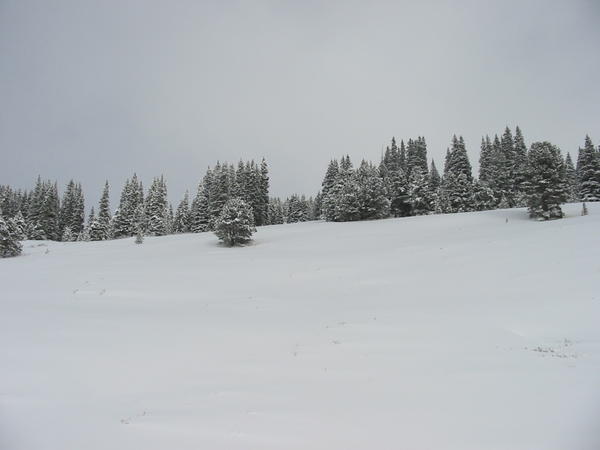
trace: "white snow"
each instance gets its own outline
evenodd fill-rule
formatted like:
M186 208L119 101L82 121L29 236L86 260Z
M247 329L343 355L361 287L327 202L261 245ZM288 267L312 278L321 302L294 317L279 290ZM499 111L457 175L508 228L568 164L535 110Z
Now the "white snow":
M0 261L0 450L315 449L600 450L600 204L588 204L590 215L580 217L581 204L566 205L567 219L543 223L529 220L522 209L337 224L320 222L259 228L254 245L242 248L221 248L212 232L146 239L136 246L132 239L91 243L24 242L24 256Z

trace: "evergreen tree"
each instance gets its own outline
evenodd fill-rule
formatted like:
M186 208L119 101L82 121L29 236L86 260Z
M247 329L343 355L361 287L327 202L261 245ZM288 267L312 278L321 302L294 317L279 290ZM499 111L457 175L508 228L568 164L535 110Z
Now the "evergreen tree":
M336 183L336 180L340 170L338 161L334 159L330 161L330 162L323 180L322 185L322 190L321 190L323 198L325 198Z
M149 235L154 236L161 236L167 234L169 226L169 214L167 198L167 188L163 176L154 179L149 190L145 205L145 209L144 213L146 222L145 232Z
M256 225L259 226L268 224L269 200L269 175L267 163L263 157L260 167L259 180L259 188L258 199L255 216Z
M143 192L140 192L140 184L137 179L137 175L135 173L131 180L127 179L122 190L118 209L115 213L114 222L114 237L124 237L131 236L135 233L134 226L134 214L136 209L143 201Z
M225 203L215 223L215 233L219 239L223 241L226 246L232 246L246 243L250 241L252 234L256 231L252 209L246 202L238 198L232 198Z
M578 187L577 176L575 168L569 153L567 153L565 161L565 178L567 193L567 202L574 202L578 201Z
M209 203L208 200L209 190L208 186L211 181L208 172L203 181L198 187L197 195L192 203L190 210L190 231L196 233L208 231L210 227Z
M386 196L386 191L384 183L377 168L363 160L356 172L356 182L359 188L358 201L358 212L360 220L378 219L389 216L390 201Z
M409 181L409 196L412 207L412 215L426 215L433 211L434 207L435 199L430 188L427 174L423 173L420 167L413 167Z
M434 160L432 160L429 179L429 183L430 189L433 194L437 193L437 191L439 188L441 184L441 178L435 164Z
M282 203L279 198L271 198L269 201L269 224L273 225L278 224L284 224L284 212Z
M291 223L304 222L309 220L309 207L307 202L304 196L299 196L296 194L294 194L286 200L284 207L286 223Z
M74 235L70 227L71 226L65 226L61 239L61 241L66 242L71 242L75 240L76 240L76 235Z
M111 223L111 219L109 203L109 183L106 181L99 204L98 215L94 222L91 223L90 228L90 240L106 240L110 238Z
M182 200L178 206L175 215L173 222L173 233L185 233L190 231L190 218L189 195L187 191L186 191Z
M11 219L5 220L0 209L0 258L12 257L20 255L22 251L22 246L18 239L16 226L14 224Z
M414 141L410 138L407 145L406 160L406 168L405 172L409 180L413 170L419 168L425 176L427 175L428 169L426 145L424 137L419 137Z
M462 136L458 138L454 135L452 143L452 151L447 152L446 163L444 170L444 176L440 190L439 207L441 211L447 213L472 211L474 208L472 171Z
M515 202L515 206L521 207L526 206L525 191L525 183L527 180L527 150L522 133L519 127L517 125L515 134L514 145L515 166L514 177L514 189L516 198Z
M565 167L558 148L548 142L537 142L532 144L528 157L528 180L525 185L528 206L530 217L540 220L546 220L564 217L560 205L567 200L567 192L565 184Z
M322 215L322 193L320 192L319 191L315 197L311 214L313 218L313 220L320 220Z
M394 137L392 139L392 145L386 149L386 153L379 167L379 174L383 181L389 203L390 214L396 217L405 216L410 214L411 208L408 192L408 182L405 171L407 165L403 142L398 150Z
M584 149L579 148L578 166L579 190L580 200L589 202L600 201L600 154L595 149L589 136L586 135Z
M484 138L486 139L482 138L480 155L479 164L479 181L482 183L488 183L494 180L495 173L494 172L494 163L495 159L494 148L488 135Z
M491 210L496 208L498 204L498 200L494 197L494 191L489 187L488 183L484 183L476 180L473 184L473 206L476 211L480 211Z

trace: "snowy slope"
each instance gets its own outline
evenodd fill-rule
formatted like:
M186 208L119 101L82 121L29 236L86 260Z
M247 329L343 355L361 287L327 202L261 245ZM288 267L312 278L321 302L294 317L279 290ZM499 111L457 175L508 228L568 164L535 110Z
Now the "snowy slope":
M546 223L529 221L523 209L350 223L310 223L260 228L253 246L233 249L219 247L212 233L149 238L139 247L132 239L92 243L25 242L23 257L0 260L0 450L192 449L430 449L600 450L600 204L589 205L590 216L580 217L580 204L565 206L568 219Z

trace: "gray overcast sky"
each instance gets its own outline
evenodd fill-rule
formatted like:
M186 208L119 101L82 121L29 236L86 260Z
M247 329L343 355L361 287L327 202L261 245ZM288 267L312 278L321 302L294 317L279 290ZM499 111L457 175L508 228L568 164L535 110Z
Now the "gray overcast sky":
M426 1L420 2L246 1L0 0L0 183L29 188L38 174L63 183L72 177L83 183L89 204L97 201L105 177L112 184L113 209L124 180L136 171L147 184L153 176L165 173L172 201L176 202L187 188L193 191L207 166L217 161L266 157L270 165L272 194L317 193L329 158L347 153L356 161L363 157L378 161L382 147L394 135L400 138L426 136L429 154L440 166L453 133L464 135L472 161L476 165L481 136L520 124L528 144L544 138L573 153L588 133L600 144L600 1Z

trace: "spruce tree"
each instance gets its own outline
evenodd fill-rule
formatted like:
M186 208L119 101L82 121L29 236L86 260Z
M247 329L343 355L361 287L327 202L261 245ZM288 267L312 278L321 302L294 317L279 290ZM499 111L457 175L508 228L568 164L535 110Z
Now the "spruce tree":
M17 230L15 225L12 221L12 219L5 220L0 209L0 258L12 257L20 255L22 251L22 246L18 239Z
M219 239L223 241L226 246L232 246L244 244L250 241L252 235L256 230L254 223L252 208L245 202L241 199L237 198L232 198L225 203L218 217L215 221L215 233Z
M360 220L366 220L383 218L389 216L390 201L387 197L384 183L382 179L379 175L378 169L371 164L363 160L356 172L356 181L359 188L359 192L358 203Z
M309 206L304 196L299 196L296 194L294 194L286 200L284 207L285 215L285 219L286 223L291 223L304 222L309 220Z
M173 233L185 233L190 231L190 216L189 199L189 195L187 191L186 191L182 200L179 204L177 208L173 222Z
M557 147L548 142L534 142L531 147L528 157L528 180L525 185L528 206L530 217L540 220L554 219L564 217L560 205L566 201L567 197L564 162Z
M428 214L434 210L435 199L429 184L429 180L427 174L423 173L420 167L414 167L409 180L409 196L412 208L412 215L424 215Z
M527 148L520 128L517 125L515 134L514 145L515 166L514 173L515 206L520 207L526 206L525 191L525 183L527 180Z
M454 136L452 142L452 150L447 153L446 162L444 170L444 176L440 190L439 208L443 212L447 213L472 211L474 208L472 171L462 136L458 138Z
M494 197L494 191L489 187L488 183L481 182L476 180L473 184L473 205L475 210L480 211L491 210L496 208L498 204L498 200Z
M154 178L153 182L149 190L145 205L145 218L146 222L145 231L148 235L155 236L161 236L167 234L169 226L169 212L167 198L167 190L166 183L163 176L159 178Z
M209 204L208 198L209 192L208 185L211 178L206 175L203 182L199 184L196 197L192 203L190 210L190 231L196 233L208 231L211 225L210 223Z
M579 148L578 166L579 190L580 200L590 202L600 201L600 154L595 149L589 136L586 135L584 149Z
M576 171L570 155L568 152L565 159L565 180L567 192L567 202L574 202L578 201L578 184Z
M271 198L269 202L269 224L273 225L278 224L284 224L284 212L282 203L279 198Z

